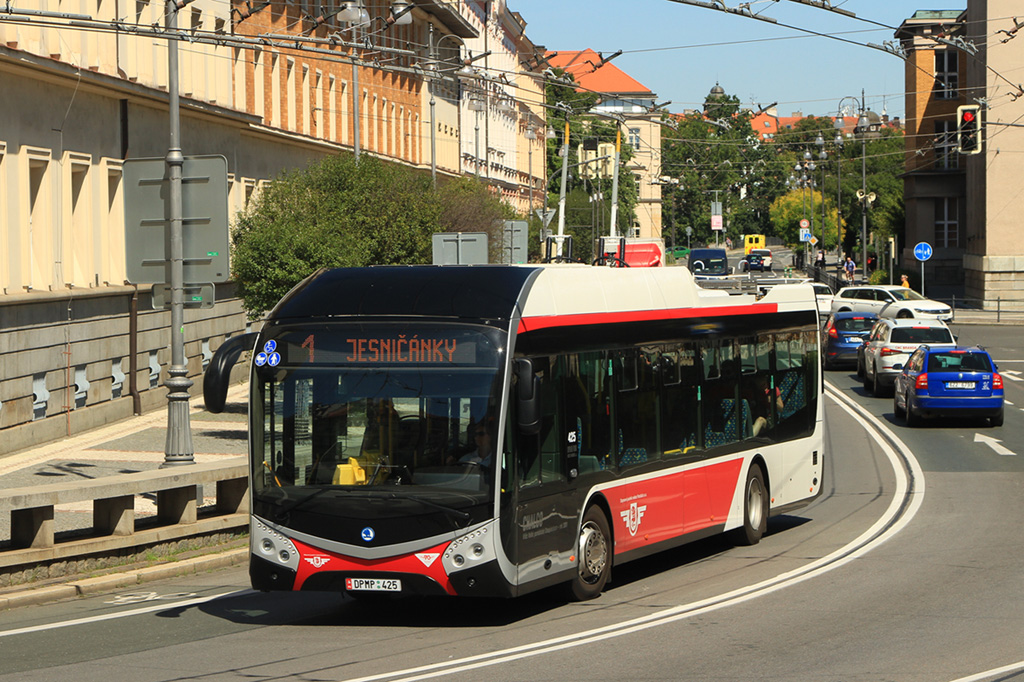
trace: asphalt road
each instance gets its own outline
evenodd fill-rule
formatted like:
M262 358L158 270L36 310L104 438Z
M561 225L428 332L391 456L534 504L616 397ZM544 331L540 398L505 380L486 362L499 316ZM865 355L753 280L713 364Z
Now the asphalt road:
M217 680L537 680L850 680L947 681L1024 679L1024 612L1021 522L1024 457L1024 381L1007 379L1007 422L999 429L946 420L913 430L893 420L891 401L866 396L852 372L832 371L826 407L826 493L812 505L792 515L772 518L767 536L755 547L735 547L719 537L615 569L611 587L598 600L568 605L547 592L514 601L404 599L392 602L355 602L329 594L252 594L243 568L148 585L142 589L0 613L0 682L63 679L101 682L198 679ZM956 331L964 341L986 341L1007 378L1017 365L1024 372L1024 347L1015 328L964 327ZM1021 455L1000 454L974 434L993 436ZM901 440L914 454L905 467L897 456Z

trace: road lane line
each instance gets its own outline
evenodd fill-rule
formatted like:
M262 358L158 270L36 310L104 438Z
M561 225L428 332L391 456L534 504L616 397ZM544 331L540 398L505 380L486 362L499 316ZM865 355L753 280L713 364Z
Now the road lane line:
M873 525L852 542L805 566L752 585L693 603L669 608L638 618L590 630L497 651L417 667L343 680L338 682L416 682L492 666L585 645L646 630L739 604L819 576L863 556L901 531L913 518L923 502L925 488L923 471L905 444L879 419L829 383L826 394L865 428L876 441L891 463L896 479L896 489L889 507Z
M154 612L182 608L212 601L229 596L235 596L253 592L251 589L227 592L210 596L176 602L162 603L146 607L124 611L119 611L107 614L20 628L11 630L0 631L0 637L5 637L38 632L93 623L122 618Z

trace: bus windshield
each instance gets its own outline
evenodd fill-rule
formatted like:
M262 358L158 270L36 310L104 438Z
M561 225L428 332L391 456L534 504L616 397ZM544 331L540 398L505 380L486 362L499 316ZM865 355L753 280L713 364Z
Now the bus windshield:
M399 499L432 513L447 509L457 518L464 508L490 500L495 461L489 447L497 441L496 425L502 373L504 334L490 328L455 325L402 324L304 326L300 329L269 325L261 336L262 352L255 357L251 449L255 505L273 518L299 507L320 507L320 513L351 513L352 503L338 502L344 498L365 500L385 496L397 508Z

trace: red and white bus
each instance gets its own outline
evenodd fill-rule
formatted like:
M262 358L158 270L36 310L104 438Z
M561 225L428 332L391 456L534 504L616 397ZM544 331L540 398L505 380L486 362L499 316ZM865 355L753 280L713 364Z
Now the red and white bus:
M251 583L258 590L315 590L510 597L562 583L577 600L596 597L617 564L727 530L741 543L758 543L770 517L807 504L820 494L823 474L821 377L816 304L810 286L775 287L762 297L699 288L686 268L614 268L554 264L548 266L423 266L322 270L301 283L278 304L255 339L227 342L212 362L204 383L209 410L223 404L229 368L245 344L254 351L250 377Z

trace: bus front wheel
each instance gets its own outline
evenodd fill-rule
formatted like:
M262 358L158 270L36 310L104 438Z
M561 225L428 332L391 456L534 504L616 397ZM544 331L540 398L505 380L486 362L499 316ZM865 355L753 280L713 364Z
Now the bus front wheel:
M595 505L590 507L585 514L581 526L578 544L578 569L575 577L570 584L572 598L580 601L592 599L599 595L609 579L611 567L611 537L608 520L601 508Z
M739 544L746 545L754 545L758 543L766 531L769 512L769 497L762 468L757 464L752 464L748 472L745 485L743 498L744 502L744 518L742 527L737 529L735 535Z

